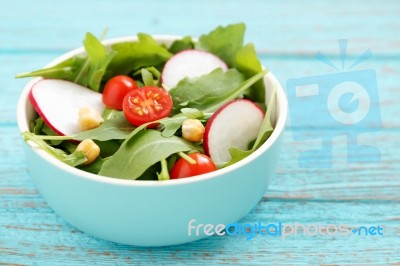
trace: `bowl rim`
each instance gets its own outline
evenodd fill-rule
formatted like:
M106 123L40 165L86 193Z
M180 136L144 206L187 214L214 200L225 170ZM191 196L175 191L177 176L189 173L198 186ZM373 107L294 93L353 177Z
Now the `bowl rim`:
M30 148L46 161L56 167L72 175L92 181L120 186L147 187L157 187L183 185L200 182L219 177L230 173L247 164L256 159L269 149L278 139L284 130L288 113L288 102L282 86L272 73L268 72L264 78L264 82L267 78L276 84L276 103L275 107L277 116L274 131L264 144L247 157L236 163L224 168L208 173L188 178L175 179L162 182L155 180L131 180L108 177L87 172L68 165L58 160L39 148L30 146ZM42 78L32 78L25 86L19 97L17 108L17 122L20 133L29 130L29 124L27 120L27 109L29 105L29 92L33 84ZM83 53L85 48L81 47L72 50L54 59L44 67L49 67L65 60L75 55ZM137 36L126 36L106 40L101 42L107 47L116 43L138 41ZM176 39L180 39L184 36L172 35L151 35L155 40L161 43L170 44Z

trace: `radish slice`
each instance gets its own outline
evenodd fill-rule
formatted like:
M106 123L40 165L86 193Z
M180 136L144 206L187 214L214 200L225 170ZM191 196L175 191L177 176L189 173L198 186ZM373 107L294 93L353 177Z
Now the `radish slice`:
M228 68L224 61L215 55L211 53L203 51L191 49L192 50L185 50L176 54L169 59L166 63L162 73L162 82L166 87L166 89L171 89L175 87L178 83L180 81L186 77L192 78L201 76L209 73L217 68L221 68L225 72Z
M250 142L256 139L263 122L264 114L261 108L249 100L243 99L237 99L239 100L234 100L220 107L211 117L207 123L204 136L204 151L217 165L226 163L230 161L231 157L229 153L229 148L234 147L244 150L247 150Z
M81 131L79 127L78 120L79 110L84 107L90 107L92 108L101 114L105 107L102 101L102 94L98 93L79 85L68 81L52 79L44 79L35 83L32 87L29 96L30 101L33 107L42 118L46 124L58 134L61 135L73 135Z

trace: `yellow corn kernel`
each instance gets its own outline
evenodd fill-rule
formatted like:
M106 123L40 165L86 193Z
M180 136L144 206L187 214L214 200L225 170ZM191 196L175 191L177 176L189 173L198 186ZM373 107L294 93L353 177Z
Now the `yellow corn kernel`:
M104 122L103 118L101 116L97 111L90 107L84 107L79 110L79 126L81 130L87 130L99 127L102 122Z
M202 123L197 119L188 119L183 122L182 127L182 137L186 140L193 142L198 142L202 140L203 138L204 133L205 129Z
M77 147L76 149L77 151L81 151L84 153L87 160L85 163L82 164L86 165L89 164L96 160L100 153L100 149L98 145L91 139L86 139L80 143Z

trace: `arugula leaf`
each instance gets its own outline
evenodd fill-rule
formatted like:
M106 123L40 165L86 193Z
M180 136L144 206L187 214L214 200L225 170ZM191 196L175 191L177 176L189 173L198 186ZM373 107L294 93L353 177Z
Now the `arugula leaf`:
M259 80L263 78L268 71L269 70L263 70L257 74L241 83L240 82L238 86L235 82L236 87L228 87L223 91L226 93L219 95L214 90L215 88L210 85L210 87L206 86L202 84L202 80L200 80L203 76L192 83L188 82L187 91L187 96L179 98L180 97L176 97L176 93L171 90L170 93L173 98L175 109L173 109L173 113L176 113L180 108L185 107L191 107L199 109L205 112L214 112L220 107L228 102L237 98L240 98L247 89ZM197 100L196 97L198 92L195 90L203 90L203 95L198 95ZM196 99L184 102L180 99ZM214 70L211 74L218 71L219 70ZM205 83L207 83L209 79L205 79ZM178 85L182 82L186 82L186 80L182 80ZM209 74L205 76L209 76Z
M106 121L110 119L112 119L119 115L121 111L119 111L115 109L113 109L106 107L103 112L102 115L103 120Z
M143 82L145 86L155 86L155 84L152 73L147 70L144 68L141 69L141 74Z
M87 55L78 55L64 61L52 67L38 70L33 72L16 75L17 78L30 77L35 77L40 76L46 78L50 78L67 80L89 88L95 91L99 91L101 81L108 65L116 53L112 51L108 53L106 49L96 37L90 33L87 33L83 43Z
M90 130L82 131L70 137L71 139L80 140L88 139L89 138L94 140L105 141L115 139L113 140L120 139L124 139L128 137L131 132L136 128L130 124L126 119L122 111L116 111L112 113L113 117L106 120L98 127Z
M42 133L42 130L44 123L43 119L40 117L38 118L34 121L32 130L31 130L34 134L39 135Z
M81 71L75 80L75 83L81 84L90 88L95 91L100 91L100 84L108 65L111 61L114 56L115 56L115 52L112 51L108 53L106 49L96 37L92 34L88 32L85 39L83 43L88 57L88 70ZM83 76L87 76L87 81L79 82Z
M269 137L272 133L274 129L271 123L271 117L272 109L274 108L275 102L276 87L273 87L267 109L262 125L255 141L251 149L246 151L244 151L235 147L229 148L229 152L231 156L231 160L221 167L225 167L233 164L245 158L251 154L261 146Z
M125 179L136 179L142 175L147 169L156 163L168 157L172 154L183 151L197 150L197 147L181 138L174 136L167 138L163 137L159 131L155 130L143 130L135 135L131 138L125 140L118 151L107 161L103 164L99 174L106 176Z
M248 78L262 71L262 66L257 56L255 48L253 44L247 44L240 49L236 54L235 61L235 67ZM265 102L265 86L263 80L260 80L251 87L245 92L246 97L250 99L255 102Z
M145 78L146 79L148 79L148 83L153 84L155 86L160 86L161 80L161 74L158 69L152 66L152 67L141 68L134 73L133 72L133 76L137 83L138 79L142 79L145 86L150 84L146 84ZM150 80L150 76L151 78L153 80Z
M142 69L144 69L151 73L156 80L160 79L161 75L160 71L156 68L153 66L149 67L147 67L137 70L134 74L133 72L133 77L138 77L142 75Z
M86 61L86 57L81 55L80 56L76 56L68 59L52 67L42 69L26 73L17 74L15 78L36 77L40 77L52 79L61 79L70 81L74 81L80 70Z
M132 72L144 67L159 66L165 63L172 55L166 48L160 45L149 35L142 33L138 33L138 42L128 42L113 44L112 49L117 53L111 61L107 70L105 79L107 80L112 77L117 75L122 74L126 75Z
M218 27L207 35L203 35L199 38L199 42L194 46L198 49L205 50L218 56L227 63L229 67L233 67L245 75L245 78L249 78L262 71L262 67L260 61L259 61L253 44L248 44L244 46L243 45L245 26L242 22L237 24L232 24L225 27ZM261 80L244 92L245 96L255 102L265 102L265 87L263 81Z
M235 56L238 50L242 48L244 38L245 28L245 23L239 23L237 24L232 24L225 27L220 26L215 29L209 33L205 35L200 35L199 42L194 45L196 49L204 50L213 53L219 57L228 64L229 67L235 67Z
M193 42L191 37L190 36L186 36L181 39L177 40L176 40L173 42L169 49L169 52L175 54L181 51L194 48L194 42Z
M176 115L170 119L164 119L159 122L164 126L164 127L162 131L162 136L165 137L170 137L174 135L182 126L183 122L188 119L188 118L181 114L177 114L179 115Z
M30 130L36 135L40 135L44 134L50 136L58 136L58 134L54 132L51 128L46 125L41 117L38 117L36 120L32 121L32 125ZM50 140L50 143L53 145L58 145L64 140Z
M181 111L181 113L189 119L197 119L201 120L205 118L206 118L207 114L205 114L199 110L195 108L183 108L179 111Z
M16 76L17 78L26 77L41 76L45 78L51 78L67 80L89 88L95 91L99 91L102 78L110 61L114 55L114 51L108 52L106 49L94 35L88 32L85 37L83 44L87 55L78 55L64 61L52 67L39 70L28 73L24 73Z
M175 88L171 89L169 92L173 100L173 113L178 113L182 107L190 107L202 110L208 106L204 106L204 101L205 101L211 98L215 99L215 102L218 102L220 98L237 88L243 83L245 79L243 75L235 69L231 69L225 72L221 69L216 69L208 74L193 79L187 78L180 81Z
M239 87L234 90L230 92L222 98L218 99L218 101L213 97L209 97L206 102L210 106L206 109L202 111L206 112L213 112L215 111L223 105L239 97L249 88L255 83L259 80L263 78L268 72L268 70L264 70L243 82Z
M81 151L74 151L73 153L69 154L60 149L57 149L51 146L41 139L37 137L34 133L28 132L27 131L22 133L23 136L25 141L30 141L34 143L40 148L45 151L52 156L61 161L71 166L76 166L81 164L87 161L85 154Z

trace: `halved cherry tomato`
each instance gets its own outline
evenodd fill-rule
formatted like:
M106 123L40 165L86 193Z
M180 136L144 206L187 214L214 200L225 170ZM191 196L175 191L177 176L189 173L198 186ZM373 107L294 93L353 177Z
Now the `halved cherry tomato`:
M123 108L123 100L125 96L130 90L136 89L139 87L134 80L128 76L123 75L119 75L114 77L107 82L103 91L102 98L103 103L109 108L120 110L124 109Z
M129 91L126 95L123 101L123 108L124 114L127 120L132 124L136 126L139 126L145 123L150 122L166 117L170 114L172 107L172 99L168 92L161 88L153 86L146 86L144 87Z
M213 161L207 156L203 154L199 153L194 153L187 155L196 161L196 164L191 164L183 158L178 159L172 168L170 172L170 178L173 179L184 178L198 175L203 174L217 170L217 168Z

